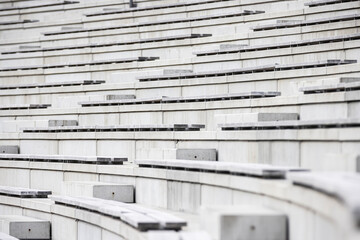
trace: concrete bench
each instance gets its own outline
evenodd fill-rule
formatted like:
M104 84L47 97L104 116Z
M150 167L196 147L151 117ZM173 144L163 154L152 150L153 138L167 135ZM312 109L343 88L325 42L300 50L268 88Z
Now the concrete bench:
M85 80L81 81L71 81L63 82L43 83L24 84L18 85L0 85L0 90L20 89L37 88L42 88L59 87L72 86L91 85L95 85L105 83L105 81L103 80Z
M83 126L59 127L37 128L24 128L23 131L25 133L49 133L72 132L126 132L149 131L200 131L200 129L205 127L205 125L199 124L170 124L166 125L134 125L112 126Z
M309 68L314 68L332 66L348 64L356 63L358 60L343 60L336 59L332 60L328 60L315 62L306 63L288 64L281 65L279 64L275 64L260 66L252 67L237 69L204 72L175 75L171 75L163 76L165 75L153 76L140 77L136 78L141 82L148 81L173 80L185 79L196 78L216 77L225 76L229 76L236 75L249 74L261 72L266 72L281 71L298 69Z
M264 13L263 11L253 11L246 10L239 12L218 14L205 16L194 17L174 19L160 21L136 23L130 24L113 26L96 28L78 29L74 30L58 31L48 32L42 33L46 36L58 35L69 34L89 32L103 31L108 30L112 30L130 28L143 27L150 26L163 25L179 23L185 23L201 21L205 20L209 20L225 18L245 16L250 15Z
M106 47L119 46L136 44L140 44L158 42L172 41L179 40L199 38L208 37L212 36L212 34L185 34L181 35L178 35L166 37L150 38L133 40L127 41L123 41L103 43L95 43L78 45L74 45L55 47L51 47L27 49L23 49L1 52L3 53L0 54L5 55L20 53L25 53L46 52L57 51L77 49L92 48Z
M124 99L116 100L100 101L78 102L83 107L106 106L126 105L141 104L159 104L174 103L197 102L204 102L221 101L243 99L247 99L269 97L274 97L282 95L280 92L249 92L247 93L239 93L223 94L203 96L179 97L159 97L139 99Z
M0 215L0 231L15 237L19 239L28 239L47 240L51 239L50 221L40 220L35 218L17 215Z
M253 130L267 130L290 129L307 129L330 128L343 128L360 127L360 119L356 118L347 118L345 119L341 119L319 120L313 120L309 121L307 120L301 121L303 120L295 121L275 121L255 122L245 123L223 124L218 124L222 131Z
M338 172L311 172L305 173L289 174L286 178L293 182L293 184L312 189L319 192L324 193L336 198L347 206L352 214L354 218L354 222L359 229L360 215L360 177L358 173Z
M358 40L360 39L360 33L355 34L340 36L328 37L324 38L312 39L297 41L282 43L268 44L264 45L246 46L234 46L230 48L221 49L217 50L213 50L194 52L195 56L201 56L218 55L225 54L240 53L258 51L277 49L298 47L323 44L337 42L344 42Z
M48 126L51 127L55 127L72 126L78 126L78 121L76 120L49 120L48 122Z
M334 92L353 91L360 90L360 81L357 82L343 83L327 85L320 86L316 86L300 88L299 91L303 92L305 94L312 94L319 93Z
M0 110L20 110L37 109L45 109L51 106L51 104L18 104L18 105L0 106Z
M38 20L33 20L25 19L25 20L9 21L4 22L0 22L0 25L13 25L20 24L31 23L38 22Z
M37 162L51 162L68 163L91 164L115 164L122 165L124 161L127 161L127 158L118 157L100 156L80 156L58 155L48 155L26 154L0 154L0 160L22 161Z
M180 230L182 227L187 225L185 221L179 218L169 214L132 204L123 203L115 201L86 197L51 196L51 198L56 204L60 204L82 209L113 217L119 219L124 222L141 231L163 229Z
M80 2L76 1L64 1L58 2L60 1L55 1L52 3L47 3L39 5L38 5L20 6L16 7L0 8L0 11L7 11L20 10L36 8L49 7L61 5L75 4Z
M225 240L260 240L258 239L284 240L288 240L288 220L285 214L265 207L253 205L238 205L234 206L206 206L201 208L200 215L201 228L207 231L214 239Z
M169 230L165 231L163 230L161 231L151 230L147 232L147 240L209 240L213 239L207 232L203 231L180 231L178 232Z
M125 184L120 184L97 182L90 182L68 181L63 182L63 187L62 194L69 196L80 196L100 198L103 199L123 202L128 203L134 203L134 189L133 185Z
M254 31L260 31L277 29L288 28L299 27L317 25L322 24L326 24L335 22L339 22L356 20L360 19L360 14L353 14L351 15L345 15L326 18L310 20L278 20L276 24L259 25L259 26L252 27L253 32Z
M108 15L119 14L131 12L147 11L151 10L166 9L180 7L184 7L198 5L204 4L215 3L219 1L217 0L208 0L204 1L193 1L174 3L166 4L156 5L145 7L141 7L126 9L114 9L116 8L104 9L103 11L85 14L85 16L90 17ZM225 1L227 0L223 0L221 1Z
M53 192L46 190L41 190L25 188L17 187L4 186L0 186L0 195L4 195L9 196L23 198L47 198L49 194L50 196L52 193Z
M163 168L173 170L180 170L193 171L208 172L224 174L240 175L253 177L257 177L269 179L281 179L285 178L287 172L308 171L300 168L290 167L276 166L265 164L244 163L226 162L204 161L175 160L169 160L139 159L134 162L140 166L138 167L159 168Z
M18 238L16 238L5 233L1 232L0 233L0 240L18 240Z
M39 66L41 65L27 66L23 66L7 68L0 68L0 72L11 71L25 70L46 69L59 68L70 67L91 66L99 65L112 64L125 63L134 62L151 61L159 59L158 57L135 57L133 58L116 59L108 60L100 60L89 62L83 62L73 63L61 64L47 65Z
M304 4L305 6L314 7L322 6L327 5L338 4L342 3L351 2L360 1L358 0L315 0L317 1L313 1L305 3Z
M19 152L19 146L17 145L0 145L0 153L11 154L18 154Z
M283 113L269 112L265 113L253 112L254 113L250 113L228 114L216 114L215 117L215 123L218 124L225 124L246 123L259 122L270 121L281 121L298 120L299 118L299 114L295 113Z

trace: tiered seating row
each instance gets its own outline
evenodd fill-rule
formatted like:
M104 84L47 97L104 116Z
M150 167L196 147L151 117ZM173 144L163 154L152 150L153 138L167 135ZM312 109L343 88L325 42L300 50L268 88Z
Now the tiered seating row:
M260 31L278 29L286 28L301 27L308 26L338 22L356 20L360 19L360 14L354 14L350 15L338 16L332 17L319 19L311 20L278 20L276 24L261 25L253 27L252 26L253 31Z
M356 40L360 40L360 34L359 33L343 36L328 37L326 38L313 39L298 41L283 43L268 44L266 45L246 46L232 47L231 49L206 51L193 52L197 56L219 55L222 54L240 53L247 52L259 51L275 49L286 48L290 48L297 47L314 45L330 43L337 42L343 42Z
M51 106L51 104L21 104L19 105L4 106L0 106L0 110L17 110L34 109L45 109Z
M127 99L102 101L94 102L96 101L82 102L78 103L82 105L82 107L105 106L127 105L140 104L150 104L173 103L196 102L224 101L225 100L248 99L256 98L271 97L280 96L280 92L250 92L248 93L240 93L224 94L204 96L180 97L165 97L142 99Z
M332 119L326 120L298 121L299 120L293 121L280 121L258 122L245 123L227 124L220 124L219 126L223 131L250 130L267 130L290 129L307 129L330 128L339 128L356 127L360 127L360 119L354 119L348 118L346 119Z
M51 3L47 3L39 5L25 6L2 8L0 8L0 11L4 11L21 10L35 8L48 7L60 5L64 5L73 4L79 3L79 1L65 1L59 2L58 1Z
M291 180L293 184L298 185L316 190L329 195L337 197L340 201L344 202L350 209L354 217L357 227L360 228L360 187L360 178L359 174L347 173L299 173L297 174L290 174L286 177Z
M244 68L220 71L214 71L195 73L185 73L177 75L163 75L155 76L139 77L138 80L142 82L145 81L173 80L183 79L198 78L216 77L223 76L238 75L255 73L260 72L282 71L289 70L309 68L315 68L332 66L339 65L356 63L358 60L337 60L330 60L315 62L307 63L287 64L283 65L277 64Z
M151 61L159 59L158 57L136 57L132 58L117 59L107 60L101 60L89 62L83 62L73 63L61 64L49 65L39 66L41 65L33 66L25 66L21 67L21 66L17 67L5 68L0 69L0 72L10 71L27 70L44 69L57 68L72 67L87 66L111 64L120 63L126 63L138 61L138 62L145 61Z
M170 160L138 159L134 162L140 167L163 168L177 170L187 170L192 171L211 172L225 174L241 175L264 178L270 178L281 179L285 178L287 172L307 171L308 170L294 167L286 167L263 164L239 163L225 162L205 161L183 160Z
M91 13L85 14L85 16L90 17L106 15L119 14L131 12L135 12L152 10L163 9L173 8L180 7L184 7L198 5L204 4L222 2L229 1L231 0L206 0L204 1L192 1L169 4L167 4L157 5L145 7L141 7L126 9L115 9L103 10L105 11Z
M105 81L103 80L85 80L81 81L71 81L63 82L43 83L24 84L20 85L0 85L0 90L19 89L38 88L60 87L67 86L71 86L90 85L96 85L105 83Z
M358 0L318 0L314 1L308 2L304 4L305 6L314 7L322 6L327 5L338 4L342 3L351 2L360 1Z
M321 93L332 92L349 91L353 91L360 90L360 81L356 81L358 82L340 83L331 85L317 86L300 88L299 90L303 92L305 93L303 94L308 94Z
M178 19L168 20L153 22L147 22L131 24L116 26L112 26L97 28L79 29L71 30L59 31L47 32L43 34L46 36L66 34L78 33L87 32L94 32L99 31L110 30L130 28L150 26L169 24L179 23L192 22L197 21L208 20L224 18L244 16L256 14L264 13L264 11L250 11L246 10L242 12L227 13L225 14L218 14L198 17L188 18L184 18Z
M136 125L114 126L79 126L59 127L37 128L24 128L23 131L25 133L49 133L70 132L112 132L116 131L123 132L148 131L200 131L200 129L205 127L205 125L199 124L171 124L167 125Z
M38 20L32 20L27 19L23 20L13 21L0 22L0 25L13 25L20 24L31 23L38 22Z
M4 195L16 197L25 198L47 198L49 194L50 196L52 193L51 191L43 190L32 189L26 188L16 187L4 186L0 186L0 195Z
M75 45L71 46L55 47L51 47L36 49L31 49L12 51L3 52L0 54L7 54L24 53L43 52L56 51L73 49L94 48L102 47L119 46L124 45L139 44L155 42L169 41L178 40L207 37L212 36L211 34L183 34L185 35L180 35L167 37L153 38L141 39L129 41L125 41L106 43L95 43L91 44Z
M121 157L96 156L79 156L57 155L45 155L13 154L0 154L0 160L26 161L33 162L49 162L70 163L74 163L97 164L113 164L122 165L124 161L127 161L127 158Z
M117 218L124 222L141 231L163 229L180 230L182 227L188 225L185 221L179 218L169 214L135 205L118 202L114 201L98 199L99 198L81 197L53 196L51 198L56 204L60 204L95 212L116 218Z

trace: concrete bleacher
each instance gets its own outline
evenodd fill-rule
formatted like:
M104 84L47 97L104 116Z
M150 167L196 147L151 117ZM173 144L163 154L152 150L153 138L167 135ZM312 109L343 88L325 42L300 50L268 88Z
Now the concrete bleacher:
M275 239L280 240L354 240L360 238L359 218L360 124L360 77L359 48L360 0L140 0L131 8L128 1L108 0L67 1L59 0L0 0L0 219L5 216L36 219L46 223L51 229L43 239L104 240L162 240L241 240Z

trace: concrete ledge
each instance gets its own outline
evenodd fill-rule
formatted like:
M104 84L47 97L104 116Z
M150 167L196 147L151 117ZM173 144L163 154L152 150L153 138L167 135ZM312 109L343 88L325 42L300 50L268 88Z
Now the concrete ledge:
M123 132L151 131L200 131L200 129L205 127L205 125L199 124L171 124L165 125L135 125L113 126L81 126L59 127L37 128L24 128L23 131L25 133L47 133L68 132L114 132L118 131Z
M51 104L18 104L18 105L0 106L0 110L19 110L36 109L45 109L51 106Z
M348 118L344 119L337 119L319 120L315 120L309 121L311 120L285 121L273 121L257 122L245 123L223 124L219 124L219 128L220 126L222 131L228 131L235 130L233 131L242 130L267 130L290 129L307 129L330 128L351 128L360 126L360 119L356 118Z
M351 14L353 15L348 15L338 16L326 18L310 20L305 20L303 21L299 20L295 21L289 20L280 20L275 24L264 25L260 25L255 27L252 27L253 31L260 31L278 29L284 28L301 27L315 25L332 23L333 22L338 22L355 20L360 19L360 14Z
M216 71L195 73L187 74L163 76L163 75L158 76L144 77L140 77L137 79L141 82L148 81L171 80L185 79L194 78L203 78L224 76L235 75L250 74L254 73L263 72L281 71L307 68L315 68L332 66L337 65L349 64L356 63L358 60L341 60L337 59L335 60L330 60L314 62L306 63L288 64L282 65L278 64L274 64L262 66L251 67L239 69L226 70L222 71Z
M155 229L169 229L180 230L184 226L186 226L186 222L179 218L162 212L141 207L134 205L113 201L94 198L84 197L74 197L56 196L52 196L51 199L56 203L70 206L83 209L118 218L136 228L141 231L145 231Z
M352 223L358 228L360 228L360 178L359 174L355 173L323 173L314 172L310 173L306 173L290 174L286 178L292 181L294 185L298 185L304 187L311 188L315 190L335 197L340 201L344 202L349 208L351 213L352 213L354 222Z
M0 186L0 195L15 196L15 197L26 198L47 198L49 194L50 196L52 193L51 191L43 190L32 189L26 188L15 187L5 186Z
M97 28L82 29L63 31L46 32L45 31L44 36L50 36L55 35L70 34L77 33L92 32L108 30L113 30L127 28L132 28L150 26L169 24L180 23L197 22L195 21L209 20L223 18L236 17L249 15L256 14L264 13L264 11L252 11L244 10L246 11L238 12L221 14L217 14L206 16L188 18L174 19L162 21L152 22L146 22L140 23L130 24L119 26L113 26Z
M103 80L84 80L82 81L69 81L63 82L45 83L41 83L12 85L2 85L0 86L0 90L20 89L39 88L61 87L68 86L72 86L91 85L96 85L101 84L106 82Z
M95 164L123 164L124 161L127 161L127 158L116 157L100 156L79 156L57 155L46 155L12 154L0 154L0 160L11 160L18 161L41 162L49 162L72 163Z
M223 94L203 96L176 97L159 97L139 99L122 99L118 100L98 101L80 102L79 104L83 107L106 106L128 105L139 104L148 104L175 103L198 102L204 102L223 101L227 100L248 99L257 98L274 97L282 95L280 92L257 92L253 91L255 92L237 93Z
M292 167L288 167L276 166L265 164L239 163L225 162L203 161L176 160L156 160L152 159L142 160L137 159L135 162L140 167L161 168L181 170L197 171L212 172L223 174L243 175L247 176L274 179L281 179L285 178L287 172L298 171L309 171L301 168Z

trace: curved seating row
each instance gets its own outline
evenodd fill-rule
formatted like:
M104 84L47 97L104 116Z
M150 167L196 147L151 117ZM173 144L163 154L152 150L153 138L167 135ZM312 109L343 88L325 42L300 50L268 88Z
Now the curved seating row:
M0 105L0 110L19 110L36 109L45 109L51 106L51 104L16 104L18 105L1 106Z
M101 60L94 61L88 62L68 63L64 64L42 65L44 66L37 65L39 66L22 66L6 68L2 68L1 67L0 72L10 71L27 70L44 69L57 68L72 67L87 66L102 65L106 64L125 63L134 62L151 61L159 59L158 57L145 57L141 57L125 58L121 59Z
M147 22L131 24L105 27L97 28L79 29L73 30L58 31L48 32L42 33L45 35L43 36L59 35L76 33L91 32L110 30L141 27L150 26L169 24L190 22L208 20L234 17L251 15L256 14L264 13L264 11L254 11L246 10L242 12L227 13L223 14L217 14L206 16L197 17L189 18L174 19L154 22Z
M26 188L17 187L5 186L0 186L0 195L4 195L9 196L23 198L47 198L49 194L50 196L52 193L53 192L46 190L41 190Z
M304 4L305 6L314 7L322 6L327 5L338 4L342 3L351 2L360 1L358 0L317 0L309 2L308 2Z
M124 157L120 157L98 156L80 156L58 155L51 155L29 154L0 154L0 160L26 161L33 162L51 162L68 163L72 163L95 164L111 164L122 165L124 161L127 161L128 159Z
M139 165L139 167L161 168L177 170L199 171L204 172L210 172L224 174L240 175L244 176L257 177L271 179L284 179L288 172L308 171L309 170L294 167L276 166L265 164L239 163L226 162L206 161L182 160L168 160L140 159L136 159L135 163Z
M27 84L11 85L0 85L0 90L19 89L39 88L45 88L58 87L71 86L90 85L96 85L105 83L105 81L103 80L84 80L80 81L72 81L60 82L40 83Z
M140 99L122 99L118 100L96 101L82 102L78 103L83 107L104 106L132 105L133 104L152 104L173 103L196 102L203 102L220 101L242 99L262 98L269 97L273 97L280 96L281 92L250 92L248 93L239 93L223 94L204 96L180 97L163 97Z
M252 67L236 69L219 71L214 71L194 73L186 73L175 75L163 75L155 76L137 77L140 82L148 81L171 80L183 79L198 78L216 77L223 76L248 74L260 72L282 71L289 70L308 68L313 68L326 67L330 66L348 64L357 63L357 60L345 60L333 59L335 60L330 60L314 62L307 63L287 64L281 65L283 64L273 64L269 65Z
M204 4L221 2L230 1L232 0L204 0L200 1L194 0L196 1L191 1L175 3L157 5L153 5L145 7L139 7L127 9L110 9L104 10L100 12L86 13L85 16L88 17L100 16L107 15L120 14L132 12L146 11L151 10L164 9L180 7L185 7Z
M201 128L205 128L205 125L199 124L171 124L165 125L133 125L111 126L79 126L59 127L37 128L24 128L23 131L25 133L49 133L54 132L52 133L63 132L112 132L117 131L124 132L147 131L200 131Z
M57 51L73 49L94 48L103 47L118 46L135 44L139 44L157 42L167 41L180 40L197 38L208 37L212 36L212 34L196 34L192 33L194 34L188 34L171 36L167 37L149 38L134 40L123 41L104 43L97 43L78 45L74 45L58 47L47 47L36 49L31 49L11 51L7 51L0 53L4 55L19 53L27 53L42 52Z
M357 34L353 34L341 36L335 36L323 38L303 40L299 41L295 41L282 43L278 43L263 45L259 45L249 46L245 45L241 46L234 46L228 49L213 50L209 51L205 51L193 52L197 56L205 56L214 55L227 54L259 51L275 49L290 48L305 46L316 45L328 43L339 42L344 42L356 40L360 40L360 34L356 33Z
M353 91L360 90L360 79L356 78L353 78L349 80L350 82L341 82L341 83L325 85L318 86L304 87L303 87L298 90L302 92L305 94L323 93L330 92L349 91ZM350 80L354 80L354 82L351 82L352 81Z
M78 208L102 214L113 217L119 219L124 222L141 231L153 230L162 229L179 230L187 224L184 220L166 213L150 209L135 205L123 203L119 202L88 197L80 197L58 196L51 196L51 199L57 204L61 204Z
M339 128L356 127L360 127L360 119L356 118L348 118L344 119L340 119L318 120L308 120L304 121L300 120L292 121L276 121L256 122L246 123L224 124L220 124L219 127L224 131L250 130L267 130L290 129L307 129L330 128Z
M80 2L78 1L55 1L51 2L47 2L43 4L32 5L24 6L8 7L4 8L0 8L0 11L7 11L20 10L36 8L49 7L53 6L62 5L75 4Z
M356 20L360 19L360 15L358 14L354 14L350 15L336 16L332 17L319 19L311 20L278 20L276 24L259 25L259 26L252 27L253 31L259 31L270 30L286 28L300 27L316 25L322 24L326 24L335 22L339 22Z

